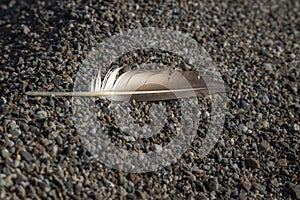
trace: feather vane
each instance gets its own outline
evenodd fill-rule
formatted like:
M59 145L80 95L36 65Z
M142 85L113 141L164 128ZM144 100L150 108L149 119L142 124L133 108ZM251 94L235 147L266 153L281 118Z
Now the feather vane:
M101 75L100 71L91 81L90 86L90 91L80 92L45 92L33 91L25 93L31 96L92 96L105 97L114 101L124 101L132 99L139 101L153 101L166 100L198 96L202 96L208 94L228 92L229 88L228 86L221 82L213 80L206 76L200 76L199 72L195 71L179 71L175 70L147 71L131 70L122 74L119 77L118 75L122 67L121 67L110 70L105 76L103 81L101 81Z

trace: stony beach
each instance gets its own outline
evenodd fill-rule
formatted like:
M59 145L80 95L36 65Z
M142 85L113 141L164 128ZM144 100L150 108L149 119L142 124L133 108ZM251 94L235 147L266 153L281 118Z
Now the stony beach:
M216 0L204 2L195 0L187 1L119 1L112 2L89 0L43 1L39 0L29 1L2 0L0 6L0 199L242 199L300 199L300 67L300 2L295 0L236 1L228 3ZM197 135L183 155L176 162L155 171L142 173L126 173L108 166L96 159L83 141L80 130L75 128L71 97L32 97L25 95L26 91L38 90L49 91L72 91L74 87L74 77L91 49L106 38L131 29L136 29L144 27L154 27L179 31L194 39L208 52L226 84L230 87L223 131L213 149L204 157L199 156L199 145L206 132L209 119L209 106L211 102L202 99L200 122ZM99 110L97 116L103 126L103 133L115 143L127 150L146 152L155 151L159 152L174 136L172 131L180 118L175 114L178 107L175 101L162 102L172 117L168 118L166 128L157 135L146 140L141 140L122 134L114 123L116 117L109 109L109 101L98 99L96 102ZM172 62L172 56L155 52L150 53L139 52L132 55L127 55L114 64L126 66L144 62L143 57L156 57L163 62ZM147 123L149 104L131 101L134 116L141 124ZM180 58L177 64L183 68L187 67Z

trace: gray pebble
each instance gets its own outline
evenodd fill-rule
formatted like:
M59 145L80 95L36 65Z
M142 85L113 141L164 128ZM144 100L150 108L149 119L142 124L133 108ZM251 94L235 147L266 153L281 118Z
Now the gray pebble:
M153 147L151 147L153 151L158 152L156 153L160 153L163 149L161 145L155 144L153 145L151 146Z
M10 152L6 149L2 149L1 152L2 157L5 159L12 157L11 156Z
M1 106L7 103L7 101L5 97L0 97L0 106Z
M21 149L20 154L24 160L28 161L26 162L31 162L33 159L32 155L28 152L23 150L22 151Z
M292 187L293 192L296 199L300 199L300 185L295 185L297 186Z
M268 95L264 95L262 98L262 102L265 104L268 104L269 103L269 99Z
M17 65L21 65L25 63L24 59L21 57L19 57Z
M47 112L45 111L38 111L35 116L35 118L40 120L43 119L47 118L48 116Z
M11 135L17 137L21 135L21 130L17 129L11 129L9 132Z
M296 131L300 131L300 126L299 125L295 123L294 126L294 130Z
M206 188L210 191L216 191L218 190L220 186L219 187L218 179L216 178L211 178L207 180L205 186L206 184Z
M30 30L28 26L24 25L23 27L23 31L25 35L28 35L30 32Z
M247 126L243 125L245 124L240 124L239 126L239 130L243 132L244 133L246 133L248 129Z

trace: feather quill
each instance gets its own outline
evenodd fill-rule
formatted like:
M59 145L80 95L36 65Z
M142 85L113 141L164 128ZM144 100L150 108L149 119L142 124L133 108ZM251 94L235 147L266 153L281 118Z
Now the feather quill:
M168 70L156 71L144 71L132 70L124 73L118 77L121 67L110 70L105 76L103 81L101 81L101 73L99 72L96 77L93 78L90 85L90 91L82 92L45 92L33 91L25 93L31 96L91 96L104 97L114 101L125 101L133 99L140 101L154 101L175 99L199 96L202 96L207 94L222 93L229 91L229 87L223 83L212 79L207 76L200 76L199 72L195 71L178 71L174 70L172 71Z

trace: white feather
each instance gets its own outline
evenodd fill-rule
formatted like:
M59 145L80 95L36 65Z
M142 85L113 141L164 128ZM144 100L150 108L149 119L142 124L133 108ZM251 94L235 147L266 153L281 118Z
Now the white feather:
M119 68L113 69L108 72L104 79L102 87L101 84L101 82L99 83L100 82L96 83L100 85L97 85L100 87L101 85L101 90L101 91L112 90L113 90L113 87L116 80L116 77L121 69L123 68L121 67ZM101 80L101 78L99 79Z
M41 92L35 91L26 93L27 95L36 96L51 96L49 95L58 96L98 96L120 101L127 100L133 97L140 101L176 99L179 95L180 98L194 96L198 96L202 94L227 92L225 91L229 88L223 83L213 81L209 82L204 78L200 76L198 72L182 72L166 70L158 71L143 71L133 70L124 73L118 77L119 72L124 67L119 67L108 71L102 82L101 79L101 71L99 71L96 77L92 78L90 85L90 91L84 92ZM175 92L177 96L174 96Z

